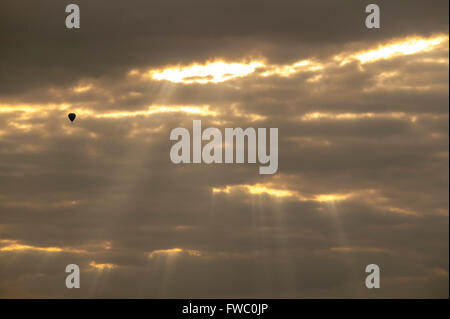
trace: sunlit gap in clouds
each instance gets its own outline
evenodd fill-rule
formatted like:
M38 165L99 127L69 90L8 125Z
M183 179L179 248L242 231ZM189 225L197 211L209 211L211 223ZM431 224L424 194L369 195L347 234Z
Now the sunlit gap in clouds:
M145 116L149 116L154 114L167 113L183 113L196 115L203 116L217 116L218 112L211 110L209 105L197 106L188 106L184 105L178 106L177 105L171 106L166 106L152 105L146 110L142 110L123 112L114 112L110 113L96 114L95 117L100 118L119 118L126 117Z
M87 270L90 274L90 278L92 278L89 283L89 288L88 297L94 297L96 293L98 288L102 283L106 281L108 276L110 272L119 268L119 265L112 263L99 263L92 259L87 265L88 266ZM102 243L101 249L105 250L109 250L112 248L111 243L112 242L106 241Z
M108 112L102 113L101 111L85 107L78 107L67 103L65 104L31 104L27 105L23 104L0 104L0 113L18 113L20 119L31 119L32 115L37 113L41 116L45 116L54 111L71 111L83 114L83 117L108 118L115 118L141 116L146 116L163 113L177 113L196 114L206 116L217 116L219 112L211 110L209 105L194 106L192 105L151 105L146 109L142 110L128 111Z
M130 76L137 76L143 79L161 81L163 80L175 83L188 84L198 83L196 84L220 83L256 74L262 77L278 76L287 77L302 72L319 72L324 70L330 66L336 67L343 66L353 61L360 63L362 65L388 59L420 53L429 52L439 49L445 49L448 45L448 35L439 34L429 37L421 37L413 36L394 40L390 42L381 44L371 49L353 52L345 51L322 61L317 61L310 59L305 59L297 61L291 64L279 65L268 63L265 59L253 60L246 62L233 62L217 61L184 65L170 66L165 68L145 70L132 69L128 74ZM320 77L313 77L308 82L315 82L320 80Z
M119 267L115 264L109 263L96 263L95 261L91 261L89 264L93 269L102 271L105 270L109 270L114 269Z
M264 184L258 184L250 185L246 184L232 185L228 185L224 187L220 188L212 188L212 194L219 193L231 194L235 192L238 193L243 191L251 195L267 195L272 198L299 201L331 202L336 201L345 200L355 195L354 193L342 194L317 194L313 195L301 194L298 191L280 188L277 187L270 183Z
M144 178L149 178L141 173L147 171L153 155L151 148L144 147L139 143L130 143L125 151L122 160L123 165L118 165L110 177L110 181L97 202L95 209L104 212L108 212L109 227L105 230L109 236L122 226L123 216L130 213L128 206L133 197L134 189ZM194 106L186 105L152 105L144 110L111 112L105 113L94 113L90 115L96 119L109 120L125 119L133 117L148 117L160 114L165 114L172 113L176 116L216 117L219 113L211 109L209 105ZM181 252L176 247L174 250L162 251L155 251L152 256L159 256L156 261L158 265L166 269L163 270L163 285L165 290L167 277L175 257ZM195 253L192 251L188 251L189 256Z
M255 113L243 112L236 103L231 104L224 117L225 112L219 107L212 107L208 104L196 105L150 105L144 109L130 110L105 111L87 107L81 107L66 103L61 105L47 104L32 104L28 105L14 104L0 104L0 114L11 114L7 120L8 125L0 130L0 139L15 132L24 133L28 133L34 130L39 130L39 134L43 136L49 136L54 133L48 129L49 124L55 123L54 118L59 118L62 120L57 122L65 135L75 135L79 137L83 136L92 139L97 139L98 135L91 126L88 130L84 120L88 119L109 120L123 120L135 118L148 118L157 116L170 115L174 118L186 116L205 117L209 117L214 125L225 125L231 123L236 119L252 122L264 121L268 117ZM134 137L142 133L149 134L161 132L165 125L166 121L159 121L160 126L145 126L145 122L132 122L127 137ZM67 120L67 112L73 112L78 115L76 122L72 123ZM39 152L38 144L31 145L27 145L29 151L35 150Z
M165 69L137 70L129 71L128 76L158 81L162 81L156 93L155 98L168 98L177 87L168 83L193 84L221 83L239 78L244 78L253 74L265 78L276 76L281 77L288 77L303 72L307 72L313 74L305 81L311 83L320 82L329 67L335 68L343 66L351 62L357 62L361 66L379 61L422 53L432 53L436 51L448 52L448 35L440 34L428 37L413 36L386 42L365 50L346 51L324 60L303 59L291 64L279 65L271 64L263 59L244 62L230 62L218 61L171 67ZM39 128L43 128L44 124L32 120L37 117L46 118L58 111L65 112L74 112L85 118L117 119L131 117L145 117L159 114L174 113L219 117L220 113L218 108L214 109L209 105L150 105L146 109L132 110L120 110L109 112L98 110L92 107L73 105L69 103L53 104L10 104L0 103L0 113L13 113L14 117L9 120L8 125L0 131L0 136L3 137L13 130L20 132L27 132ZM401 71L394 70L390 72L382 72L378 75L376 84L366 90L387 89L428 90L432 88L427 86L419 87L416 83L401 85L403 79ZM70 90L78 94L97 89L92 82L82 80ZM253 121L263 120L265 117L258 114L241 114L237 108L231 107L233 114L238 117L246 116ZM419 60L448 64L448 59L431 56L421 56ZM64 130L68 133L72 132L77 126L65 126ZM336 117L336 119L352 118L351 114L344 114ZM355 117L374 117L382 115L366 114L364 115L355 115ZM310 119L327 116L311 114ZM387 79L391 80L389 86L383 85ZM65 92L54 89L60 95ZM46 130L41 130L44 135Z
M7 119L7 126L2 129L0 135L6 135L12 131L30 132L31 130L44 127L44 123L37 123L33 120L37 118L45 118L56 112L63 110L69 106L65 104L44 104L46 105L38 104L8 104L0 103L0 114L13 115Z
M81 249L77 249L70 247L58 247L54 246L48 247L37 246L26 244L24 244L17 240L2 239L0 242L0 252L20 252L33 251L47 253L85 253L86 251Z
M211 204L210 223L214 225L216 214L215 210L216 206L224 207L230 207L227 205L221 205L224 201L237 202L242 206L243 221L247 221L250 216L250 223L241 224L239 227L245 227L245 233L244 238L251 247L251 251L245 254L245 258L253 259L251 261L265 276L277 276L280 280L279 282L288 290L292 289L294 284L291 279L295 272L292 253L289 250L289 238L287 230L286 214L283 209L283 196L290 196L289 190L278 189L272 186L268 183L263 184L249 185L244 184L232 185L226 185L222 187L213 187L210 189L211 199ZM253 288L259 288L261 283L257 282ZM267 242L274 244L267 247ZM278 180L278 176L274 176L273 179ZM229 212L221 210L225 215ZM269 199L266 195L268 194L272 195ZM237 206L233 205L229 208L232 209ZM237 213L229 211L231 215ZM270 289L270 287L264 287L263 289Z
M291 190L284 186L280 182L280 187L275 183L268 182L261 184L245 184L227 185L223 187L212 187L211 191L213 195L217 195L222 194L230 198L233 196L239 196L246 194L253 198L264 196L272 200L281 202L285 201L302 202L314 202L320 205L331 205L330 208L341 202L358 199L363 201L371 206L394 214L411 215L418 216L417 212L412 211L404 207L399 207L390 202L390 198L386 197L380 189L361 189L343 193L303 193L295 190Z
M0 114L13 114L8 118L7 125L0 132L0 136L4 136L14 131L29 132L36 129L40 129L42 134L49 134L44 128L48 123L43 120L41 124L35 120L42 119L59 117L64 120L59 123L67 124L60 127L65 133L70 135L82 127L80 120L92 118L103 119L116 119L138 117L148 117L163 114L179 114L192 115L206 117L217 117L221 112L212 109L210 105L149 105L146 109L127 111L106 112L87 107L81 107L67 103L62 104L0 104ZM69 111L78 114L77 122L73 125L69 125L70 124L66 117ZM245 114L241 116L252 117L250 118L258 120L261 118L253 114ZM95 138L96 134L90 131L90 137Z
M151 70L144 74L144 78L147 77L157 80L167 80L176 83L199 83L203 84L208 83L218 83L227 81L236 78L246 76L254 72L258 67L262 67L263 63L259 61L252 61L248 63L229 63L222 61L213 61L215 62L210 62L203 65L199 64L195 64L184 66L169 67L161 70Z
M4 254L12 257L21 256L25 254L30 255L34 255L36 259L34 266L37 272L38 272L42 269L56 257L62 254L66 254L71 256L71 258L77 258L98 252L103 252L106 250L110 249L110 243L103 241L84 244L77 248L65 246L40 246L31 244L25 244L19 240L7 239L0 239L0 255ZM89 265L98 269L103 269L107 268L111 269L113 268L112 264L96 264L94 262Z
M170 249L163 249L155 250L151 251L148 255L148 258L154 258L159 256L163 256L170 257L176 256L181 253L184 253L191 256L197 256L197 257L202 255L200 251L198 250L187 249L179 248L172 248Z
M93 87L93 84L89 83L90 84L81 84L74 87L73 90L76 93L82 93L90 91Z
M277 76L288 77L291 75L301 72L311 72L323 70L325 66L323 64L309 60L302 60L289 65L267 65L265 71L260 74L263 77L267 77L275 75Z
M419 53L432 51L442 45L445 45L448 41L448 35L439 35L427 38L411 37L395 41L387 44L383 44L374 49L359 52L343 57L338 56L334 58L344 64L349 63L353 59L359 60L362 64L375 62L382 59L387 59Z
M415 114L411 114L403 112L385 112L375 113L371 112L359 113L353 113L349 112L343 113L317 112L312 112L304 114L300 117L300 121L306 121L304 122L313 121L317 121L322 119L326 120L341 121L346 121L364 119L404 119L413 123L416 122L419 115ZM422 116L437 118L437 116L428 114Z

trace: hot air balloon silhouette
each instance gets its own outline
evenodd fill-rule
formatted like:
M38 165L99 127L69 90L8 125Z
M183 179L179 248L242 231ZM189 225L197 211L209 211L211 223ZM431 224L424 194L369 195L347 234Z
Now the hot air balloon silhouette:
M72 123L75 119L76 117L76 114L74 113L70 113L69 112L68 117Z

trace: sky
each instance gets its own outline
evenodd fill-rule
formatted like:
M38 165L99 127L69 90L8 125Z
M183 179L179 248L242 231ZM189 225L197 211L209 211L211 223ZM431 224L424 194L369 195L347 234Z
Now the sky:
M80 29L65 28L65 8L71 1L41 1L8 0L0 2L0 298L449 298L449 32L448 1L376 1L381 11L381 28L366 29L366 1L194 0L72 1L80 6ZM173 164L169 156L173 142L169 138L171 130L180 126L192 131L193 120L201 120L203 128L278 128L278 173L260 176L256 164ZM366 268L371 263L380 267L381 288L365 288ZM80 265L80 289L66 289L66 265ZM66 116L71 111L78 115L72 124Z

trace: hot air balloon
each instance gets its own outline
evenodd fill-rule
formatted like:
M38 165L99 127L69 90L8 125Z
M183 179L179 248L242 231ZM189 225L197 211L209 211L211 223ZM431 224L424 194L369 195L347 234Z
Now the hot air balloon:
M76 117L76 114L74 113L70 113L69 112L68 117L72 123L75 119Z

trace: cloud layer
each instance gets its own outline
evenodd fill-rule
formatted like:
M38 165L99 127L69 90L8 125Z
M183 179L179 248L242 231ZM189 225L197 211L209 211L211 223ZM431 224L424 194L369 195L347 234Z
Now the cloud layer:
M81 28L73 31L64 28L65 3L53 1L11 1L0 4L2 48L0 59L0 297L138 297L142 298L287 297L448 298L449 244L448 192L449 72L448 1L381 1L382 18L380 30L367 30L364 25L364 1L302 1L145 1L121 2L80 0ZM277 175L259 175L254 164L174 165L169 159L171 129L178 127L191 129L194 118L202 120L202 127L279 127L279 167ZM381 267L381 289L365 289L365 266L374 263ZM67 264L79 264L81 271L81 288L68 290L64 285ZM66 118L69 112L78 113L74 124Z

